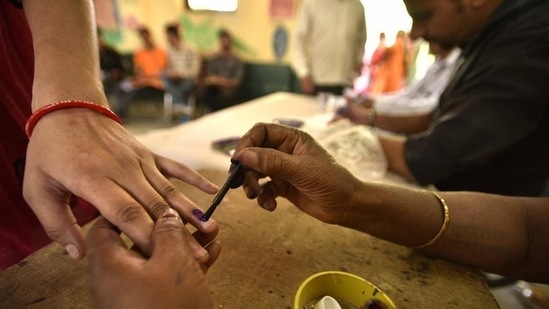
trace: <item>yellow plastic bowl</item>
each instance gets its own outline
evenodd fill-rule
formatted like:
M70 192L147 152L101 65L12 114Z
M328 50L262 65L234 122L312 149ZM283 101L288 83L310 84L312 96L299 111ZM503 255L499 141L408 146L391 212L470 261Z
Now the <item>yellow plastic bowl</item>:
M324 296L328 295L337 299L343 299L357 308L362 308L368 303L373 300L380 302L388 309L395 309L396 307L392 301L378 287L366 280L353 274L337 271L325 271L313 275L306 279L299 287L294 300L294 309L303 309L305 305L314 300L320 299Z

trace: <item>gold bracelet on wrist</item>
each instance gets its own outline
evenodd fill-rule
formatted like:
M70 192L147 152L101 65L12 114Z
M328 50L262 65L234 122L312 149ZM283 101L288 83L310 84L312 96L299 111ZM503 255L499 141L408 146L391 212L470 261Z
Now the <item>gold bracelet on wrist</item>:
M432 246L441 240L445 233L448 227L449 223L449 210L447 205L444 199L437 193L433 191L428 191L432 194L437 198L443 210L443 223L441 228L437 234L433 239L426 243L415 247L413 248L420 249Z

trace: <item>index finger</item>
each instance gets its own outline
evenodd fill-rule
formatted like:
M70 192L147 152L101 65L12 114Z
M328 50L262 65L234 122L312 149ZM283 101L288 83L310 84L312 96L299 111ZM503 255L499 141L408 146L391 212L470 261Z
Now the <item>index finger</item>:
M235 154L246 148L251 147L273 148L286 153L293 154L295 149L297 148L300 142L303 132L295 128L269 123L257 123L240 139L235 149Z

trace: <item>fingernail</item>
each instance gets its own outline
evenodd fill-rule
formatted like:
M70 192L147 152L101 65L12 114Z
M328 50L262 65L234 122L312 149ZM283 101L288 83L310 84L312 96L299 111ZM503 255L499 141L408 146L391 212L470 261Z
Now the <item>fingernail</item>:
M198 209L193 209L191 213L197 218L197 219L202 220L202 218L204 214L202 210Z
M204 213L203 211L197 208L198 209L193 209L191 212L193 215L194 216L201 222L202 226L206 228L207 227L211 224L209 221L210 220L205 220L203 219Z
M69 244L65 246L65 250L71 258L75 260L79 259L80 255L78 250L76 246L72 244Z
M253 199L257 198L257 192L255 190L251 189L249 189L246 193L246 194L249 199Z
M274 209L274 205L272 201L267 201L263 204L263 208L270 211Z

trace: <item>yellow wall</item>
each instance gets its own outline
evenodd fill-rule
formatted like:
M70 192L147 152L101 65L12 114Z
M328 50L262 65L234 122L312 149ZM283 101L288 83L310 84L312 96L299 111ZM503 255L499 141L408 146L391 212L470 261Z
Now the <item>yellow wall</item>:
M119 49L128 53L140 45L135 32L131 28L127 21L129 19L148 26L151 30L156 42L163 47L167 45L164 33L164 26L167 22L180 21L184 18L199 26L207 25L211 29L227 28L232 34L235 40L243 44L246 48L236 50L244 60L253 62L268 63L276 62L272 44L273 36L277 27L281 25L288 31L288 47L282 62L288 64L291 51L291 38L294 31L295 23L294 19L276 20L271 19L269 15L269 0L239 0L239 6L237 11L233 13L195 12L185 9L184 0L117 0L122 22L121 41L116 44ZM201 50L205 54L212 52L217 48L217 42L208 50ZM301 2L296 1L296 6ZM294 11L294 16L297 6Z

